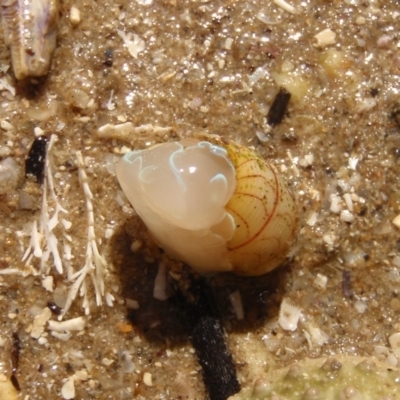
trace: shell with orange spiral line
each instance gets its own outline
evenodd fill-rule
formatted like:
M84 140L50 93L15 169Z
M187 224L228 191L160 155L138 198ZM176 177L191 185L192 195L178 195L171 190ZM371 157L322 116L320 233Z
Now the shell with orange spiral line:
M252 150L231 142L226 146L229 157L235 168L236 174L236 189L229 202L225 207L234 219L236 227L233 237L227 244L229 258L232 262L234 272L245 275L261 275L273 269L284 261L295 236L297 221L297 212L293 196L272 164L268 163Z
M172 257L186 263L199 273L209 274L221 271L230 271L242 275L253 276L265 274L283 262L294 239L297 223L297 213L294 198L274 167L249 148L213 136L201 141L192 139L158 145L145 150L134 151L124 156L117 168L117 176L123 190L134 208L162 248Z

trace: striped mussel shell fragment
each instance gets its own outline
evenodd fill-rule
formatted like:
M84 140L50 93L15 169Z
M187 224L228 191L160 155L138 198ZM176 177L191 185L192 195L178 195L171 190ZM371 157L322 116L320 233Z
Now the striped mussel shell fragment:
M5 43L10 47L13 70L16 78L20 80L30 77L37 77L45 75L50 68L52 56L56 45L56 31L58 19L58 0L1 0L1 18Z

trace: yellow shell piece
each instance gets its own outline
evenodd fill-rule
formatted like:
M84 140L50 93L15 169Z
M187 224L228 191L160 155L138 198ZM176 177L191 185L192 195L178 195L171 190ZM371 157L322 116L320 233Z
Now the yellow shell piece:
M230 259L235 273L250 276L262 275L273 269L283 262L293 241L296 232L297 220L297 212L293 196L272 165L268 163L252 150L231 142L225 146L230 159L234 166L236 173L236 190L225 208L235 220L236 229L232 238L227 244Z

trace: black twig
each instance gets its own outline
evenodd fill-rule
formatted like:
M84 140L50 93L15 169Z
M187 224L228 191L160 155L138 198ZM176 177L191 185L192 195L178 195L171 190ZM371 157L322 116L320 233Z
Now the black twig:
M18 367L19 363L20 343L19 337L17 333L15 331L12 335L11 352L11 356L12 372L13 374L17 372Z
M205 277L191 280L191 285L189 289L184 291L178 288L177 295L188 320L190 325L190 336L192 344L195 350L198 361L202 368L204 383L210 400L225 400L236 393L240 390L240 385L236 377L236 370L232 356L226 343L224 330L220 321L220 317L212 289Z

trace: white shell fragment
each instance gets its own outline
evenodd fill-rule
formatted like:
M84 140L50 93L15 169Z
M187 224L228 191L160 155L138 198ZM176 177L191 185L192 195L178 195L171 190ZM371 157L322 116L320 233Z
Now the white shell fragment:
M337 43L336 42L336 33L331 30L331 29L328 28L324 30L315 35L315 37L317 41L318 46L323 47Z
M58 321L50 320L48 322L48 328L49 330L61 332L66 331L80 331L84 329L86 322L86 320L82 317L79 317L59 322Z
M317 286L321 288L321 289L325 289L327 284L328 278L327 276L321 274L317 274L316 278L315 278L313 283Z
M32 1L20 0L2 0L2 13L1 17L5 43L10 47L13 68L16 78L20 80L30 77L36 77L45 75L48 71L50 67L51 59L56 43L56 30L58 18L58 0L36 0Z
M301 309L293 305L286 299L284 299L281 304L278 322L281 327L285 330L294 331L297 329L298 322L301 314Z
M34 317L33 326L31 333L31 337L36 338L34 339L39 339L43 333L46 322L51 318L51 310L47 307L43 309L42 313Z
M118 124L106 124L99 127L96 133L99 138L106 138L119 139L129 141L132 136L140 134L166 134L172 132L172 127L166 127L149 124L139 125L141 126L134 126L131 121Z
M296 14L298 13L294 6L293 6L284 0L273 0L274 3L279 7L285 11L286 11L292 14Z
M172 257L186 263L199 273L212 273L220 271L231 271L244 275L261 275L278 266L285 258L294 237L297 219L293 198L273 167L251 150L235 144L213 143L188 139L181 142L164 143L142 151L134 151L124 156L117 167L117 177L126 196L162 248Z
M53 276L49 275L42 279L42 285L47 291L52 292L53 292L54 288L54 280Z
M128 50L132 57L137 58L139 53L145 50L145 42L138 35L134 34L133 35L133 40L132 38L132 34L130 33L125 33L124 31L118 30L117 31L118 35L123 39L124 45Z
M68 400L73 399L75 396L75 391L74 378L72 377L65 382L61 389L61 394L63 398L63 399Z
M355 218L353 214L348 210L342 210L340 213L340 219L345 222L349 223L353 222Z
M310 335L311 341L313 345L320 346L327 343L329 339L328 335L318 327L311 325L307 326L307 330Z
M355 308L358 313L362 314L366 311L367 307L367 305L364 301L360 300L357 300L354 305Z
M314 211L310 213L309 217L306 222L307 224L308 225L312 227L313 225L314 227L318 220L318 213Z
M16 93L16 91L15 87L11 85L9 81L10 81L9 77L5 76L7 77L0 78L0 91L6 90L14 97Z
M244 312L241 294L239 290L236 290L229 295L229 299L236 316L237 320L243 320L244 318Z

